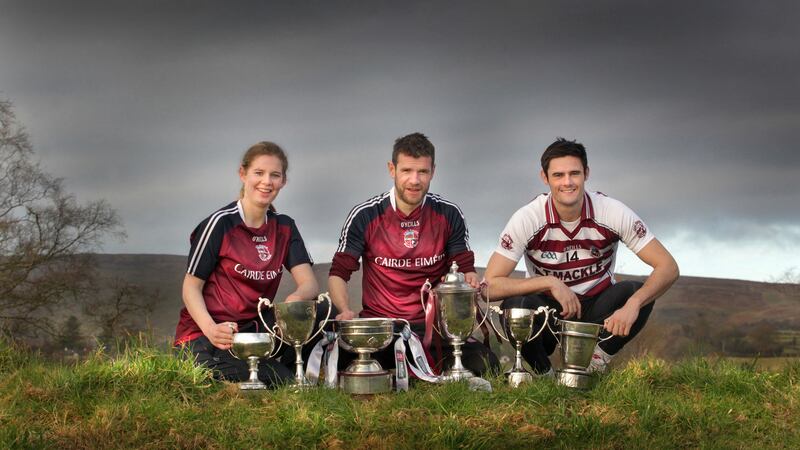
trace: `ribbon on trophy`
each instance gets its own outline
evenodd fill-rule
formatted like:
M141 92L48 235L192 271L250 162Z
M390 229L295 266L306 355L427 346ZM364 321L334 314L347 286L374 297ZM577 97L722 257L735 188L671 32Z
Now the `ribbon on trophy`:
M435 375L429 364L421 341L417 335L411 331L409 324L406 323L400 333L400 338L395 343L396 381L396 387L397 391L408 391L408 369L418 378L426 382L437 383L441 383L441 376ZM407 344L410 349L412 354L412 361L406 361L406 352Z
M329 388L335 389L337 387L338 369L338 351L337 334L334 332L324 331L322 337L313 348L308 361L305 376L312 384L317 384L323 362L325 369L325 380L324 385Z
M433 347L433 333L434 329L440 337L442 335L436 326L437 308L436 302L437 300L435 294L432 290L432 286L428 278L421 288L420 293L420 298L425 315L425 332L423 340L424 347L433 350L434 346L436 351L434 358L442 358L442 349L441 340L437 337ZM427 293L427 302L425 299Z

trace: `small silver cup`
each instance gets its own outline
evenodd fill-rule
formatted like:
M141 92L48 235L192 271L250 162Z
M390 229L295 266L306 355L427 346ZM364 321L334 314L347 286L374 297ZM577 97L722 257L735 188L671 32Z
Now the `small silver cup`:
M604 326L600 324L562 320L556 319L560 331L554 332L560 349L560 357L563 368L557 372L557 379L560 384L570 387L581 389L590 389L596 382L598 378L588 371L596 344L611 338L613 334L601 339L598 337Z
M536 309L526 308L500 308L495 306L491 308L499 317L504 334L500 332L490 319L490 324L499 336L515 346L516 352L514 366L506 374L510 386L517 387L524 383L531 382L533 378L532 374L525 369L522 362L521 348L524 344L537 338L547 326L547 322L554 309L543 306ZM539 314L544 314L544 320L539 330L534 333L535 318Z
M239 389L244 390L256 390L267 389L266 385L258 379L258 366L259 360L263 357L270 357L275 347L275 341L274 336L270 333L234 333L233 338L233 344L229 351L236 359L247 359L250 373L249 380L245 381L239 383Z
M320 294L316 300L302 300L279 303L272 303L268 298L259 298L258 312L263 324L275 334L278 339L294 347L296 358L295 362L296 370L294 383L289 386L296 388L306 388L315 386L306 379L303 368L302 346L313 339L316 335L320 333L329 320L331 311L331 298L326 294ZM318 329L314 334L314 324L316 319L317 305L325 301L329 302L327 316ZM261 310L263 304L274 309L276 324L272 329L264 319Z

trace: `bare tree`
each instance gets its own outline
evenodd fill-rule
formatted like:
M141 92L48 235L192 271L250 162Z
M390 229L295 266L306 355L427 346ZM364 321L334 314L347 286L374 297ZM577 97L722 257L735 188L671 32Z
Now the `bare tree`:
M121 279L114 279L104 283L107 287L97 291L83 301L83 313L93 325L98 328L96 335L103 343L108 344L121 337L143 329L149 320L149 316L154 310L160 296L158 290L146 289Z
M17 333L34 334L38 330L52 331L53 325L47 315L66 298L73 298L80 291L90 286L89 274L92 260L86 253L98 249L102 238L109 235L124 236L118 215L103 199L79 205L74 196L64 192L62 180L48 175L33 158L33 149L26 131L16 119L11 102L0 100L0 329L13 330Z

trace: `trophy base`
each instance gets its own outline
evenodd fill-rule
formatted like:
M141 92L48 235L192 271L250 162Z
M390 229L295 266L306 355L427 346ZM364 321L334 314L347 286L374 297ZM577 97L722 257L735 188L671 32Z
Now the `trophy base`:
M291 384L285 385L290 389L296 391L303 390L307 390L316 387L315 385L305 380L302 382L295 382Z
M477 377L469 370L467 369L455 369L451 368L444 372L442 376L442 381L447 382L452 382L464 380Z
M509 385L514 388L518 387L522 384L529 383L533 381L533 376L529 372L525 371L511 371L506 373L507 380Z
M268 389L264 383L259 381L257 382L246 381L238 383L239 389L243 391L264 390Z
M370 373L356 373L340 372L339 377L339 387L345 392L349 394L357 394L361 395L372 394L376 394L390 392L392 388L392 375L387 371Z
M583 370L573 369L568 368L556 371L556 378L558 383L568 387L585 390L593 388L597 381L597 377Z

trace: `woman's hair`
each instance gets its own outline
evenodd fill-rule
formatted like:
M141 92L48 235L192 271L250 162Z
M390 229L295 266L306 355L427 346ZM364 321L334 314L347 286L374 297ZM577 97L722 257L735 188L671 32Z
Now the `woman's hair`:
M285 182L286 178L286 174L288 170L288 159L283 149L275 143L267 141L262 141L251 146L243 155L241 163L241 168L246 172L254 160L258 157L263 155L274 156L280 160L282 165L282 175ZM244 185L240 190L240 198L242 198L244 194ZM275 212L275 207L271 204L269 208L271 211Z

